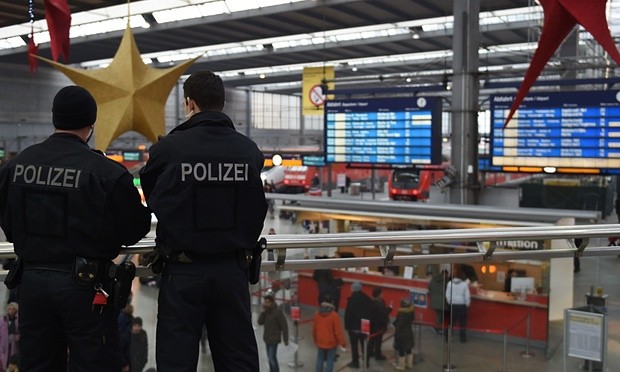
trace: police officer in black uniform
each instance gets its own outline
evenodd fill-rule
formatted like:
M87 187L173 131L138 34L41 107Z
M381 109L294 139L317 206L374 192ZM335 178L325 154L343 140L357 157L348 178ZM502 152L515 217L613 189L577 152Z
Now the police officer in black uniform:
M105 284L105 269L112 259L117 256L122 245L132 245L139 241L150 229L150 212L141 203L139 194L131 176L123 166L90 149L87 144L92 133L97 111L96 101L86 89L76 86L66 86L55 95L52 109L55 132L47 139L24 150L0 169L0 224L23 266L23 272L19 289L21 370L29 371L121 371L121 360L117 319L118 313L101 301L103 293L95 289L96 284ZM93 275L84 277L86 284L79 284L73 269L78 257L89 266Z
M184 107L189 119L177 127L150 148L149 160L141 173L141 182L148 204L158 219L157 234L157 249L165 258L160 289L156 343L157 371L170 372L196 371L202 326L206 326L215 369L219 371L259 371L257 348L251 320L250 301L245 253L254 247L263 227L267 206L260 176L264 161L263 155L254 142L236 131L230 118L222 112L225 102L225 92L221 77L207 71L192 73L184 84Z

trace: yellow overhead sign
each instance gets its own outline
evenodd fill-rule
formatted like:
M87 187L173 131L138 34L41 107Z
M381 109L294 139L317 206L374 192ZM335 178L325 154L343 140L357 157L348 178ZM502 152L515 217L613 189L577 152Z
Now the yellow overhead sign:
M328 90L333 90L335 74L333 66L325 66L323 67L304 67L303 72L302 99L303 111L303 115L323 115L324 101L327 99L332 99L332 96L325 97L323 90L323 86L326 86Z
M282 166L302 166L303 164L302 159L282 159ZM265 159L263 167L271 167L274 165L272 159Z

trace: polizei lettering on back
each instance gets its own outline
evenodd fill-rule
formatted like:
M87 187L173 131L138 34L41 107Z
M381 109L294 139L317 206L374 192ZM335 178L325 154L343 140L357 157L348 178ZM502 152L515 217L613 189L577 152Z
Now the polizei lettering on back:
M27 184L68 188L78 188L82 170L70 168L17 164L16 163L12 181L14 183Z
M199 163L181 163L181 181L184 182L187 180L194 180L200 182L204 181L211 182L244 182L248 181L249 165L244 163Z

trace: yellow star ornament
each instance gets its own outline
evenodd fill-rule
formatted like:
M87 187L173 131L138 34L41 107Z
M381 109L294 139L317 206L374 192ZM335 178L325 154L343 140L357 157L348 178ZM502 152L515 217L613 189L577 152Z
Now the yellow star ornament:
M36 57L45 61L63 73L75 83L89 90L96 100L98 107L97 120L95 126L95 148L104 151L117 138L122 134L133 130L143 135L153 143L157 141L157 136L165 134L165 117L164 108L171 90L185 70L201 56L198 56L168 69L156 69L148 67L143 62L130 27L128 26L125 31L119 47L110 65L106 68L94 70L85 70L72 68L42 57Z

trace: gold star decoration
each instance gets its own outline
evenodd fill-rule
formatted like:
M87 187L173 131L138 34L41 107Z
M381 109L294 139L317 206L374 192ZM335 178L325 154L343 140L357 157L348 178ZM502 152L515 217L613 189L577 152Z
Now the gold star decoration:
M95 147L103 151L117 138L122 134L133 130L143 135L153 143L157 141L157 136L165 134L165 123L164 108L170 92L184 71L201 56L198 56L173 67L165 69L157 69L151 68L144 64L137 46L129 24L125 31L119 47L112 61L108 67L95 70L85 70L69 67L45 58L37 56L62 72L76 84L85 88L94 96L98 106L97 120L95 126Z

